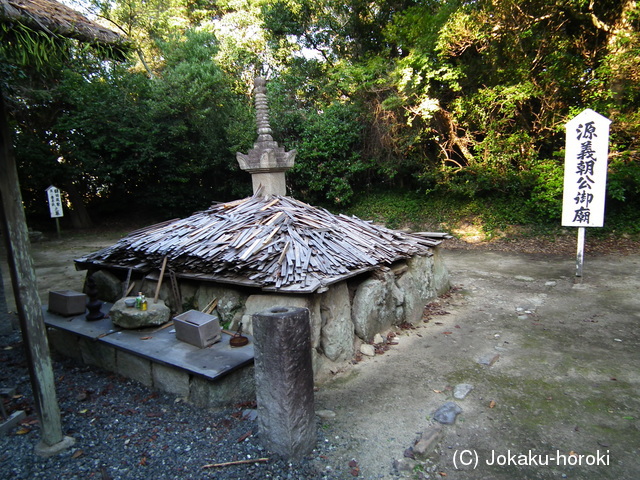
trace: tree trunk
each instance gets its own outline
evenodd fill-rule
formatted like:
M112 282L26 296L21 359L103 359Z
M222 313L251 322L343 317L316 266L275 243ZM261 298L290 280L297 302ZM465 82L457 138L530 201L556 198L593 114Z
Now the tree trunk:
M627 0L624 4L620 17L610 30L611 34L608 43L610 52L612 76L610 80L610 88L614 98L618 105L624 104L625 91L629 84L639 81L636 64L637 59L630 60L623 58L628 56L631 49L635 46L633 41L621 41L626 38L630 38L634 33L631 21L632 15L637 8L637 4L636 0Z
M78 192L75 186L71 181L70 183L63 185L69 197L72 208L70 212L70 217L73 227L77 229L91 228L93 224L88 211L83 201L82 197Z

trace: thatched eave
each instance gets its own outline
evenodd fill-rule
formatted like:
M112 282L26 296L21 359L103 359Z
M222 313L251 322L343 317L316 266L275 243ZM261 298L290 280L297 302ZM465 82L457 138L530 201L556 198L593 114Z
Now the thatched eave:
M36 30L78 40L84 43L115 47L122 49L128 48L129 43L126 38L90 20L67 6L53 0L0 0L0 22L4 23L11 22L19 23Z

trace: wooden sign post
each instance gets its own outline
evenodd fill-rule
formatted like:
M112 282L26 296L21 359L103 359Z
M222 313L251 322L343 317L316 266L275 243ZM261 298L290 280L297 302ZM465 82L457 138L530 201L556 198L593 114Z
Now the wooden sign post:
M61 235L59 219L61 217L64 215L62 206L60 190L55 186L51 185L46 190L50 212L50 216L55 219L58 238Z
M576 277L582 277L584 258L585 227L602 227L604 222L604 213L607 171L608 145L610 120L590 109L586 109L566 124L566 144L563 201L562 226L573 226L578 227L578 241L576 263Z

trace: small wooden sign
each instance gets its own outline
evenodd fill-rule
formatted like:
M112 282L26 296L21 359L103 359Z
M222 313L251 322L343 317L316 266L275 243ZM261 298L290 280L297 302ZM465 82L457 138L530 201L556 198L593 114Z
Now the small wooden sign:
M562 226L589 227L602 227L604 222L605 193L606 189L609 128L611 121L605 117L590 109L586 109L566 124L566 145L562 221Z
M576 277L582 277L584 259L585 227L602 227L604 223L605 197L606 192L609 128L611 121L605 117L590 109L586 109L566 124L566 145L563 198L562 226L578 227L576 266Z
M51 184L46 190L50 212L51 218L58 218L64 216L61 199L61 194L59 189Z

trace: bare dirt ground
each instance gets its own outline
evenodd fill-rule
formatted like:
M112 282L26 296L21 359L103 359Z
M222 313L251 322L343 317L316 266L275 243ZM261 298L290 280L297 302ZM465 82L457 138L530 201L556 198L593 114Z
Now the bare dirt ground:
M541 252L533 253L493 250L453 242L443 252L454 290L429 308L426 320L418 329L398 332L399 345L383 355L360 363L320 389L317 397L319 406L337 411L337 418L326 425L342 435L364 478L390 478L392 460L400 458L422 432L434 425L433 412L447 401L453 401L463 410L454 424L445 426L441 442L429 461L416 464L407 476L417 478L482 479L625 479L640 478L640 360L637 349L640 344L640 258L634 245L628 244L625 256L619 251L587 255L582 283L575 278L575 253L561 255ZM453 387L464 382L475 386L464 400L453 399ZM479 361L489 358L497 359L492 366L482 365Z
M550 240L533 239L503 240L489 244L471 244L456 240L447 241L442 251L450 276L452 291L429 306L424 322L413 329L397 329L394 344L383 354L355 363L318 388L315 407L337 414L322 423L335 453L326 462L332 472L344 472L344 478L396 478L393 461L404 457L420 433L434 426L433 412L447 401L454 401L462 410L454 424L444 426L442 436L429 460L418 462L402 475L412 478L482 479L640 479L640 325L640 247L632 238L588 240L582 281L575 278L575 236ZM75 272L72 259L116 242L121 233L73 235L32 245L42 301L50 289L81 289L85 272ZM453 398L453 387L464 382L475 387L463 400ZM10 310L13 300L4 257L1 263ZM496 360L491 366L478 363L487 357Z

